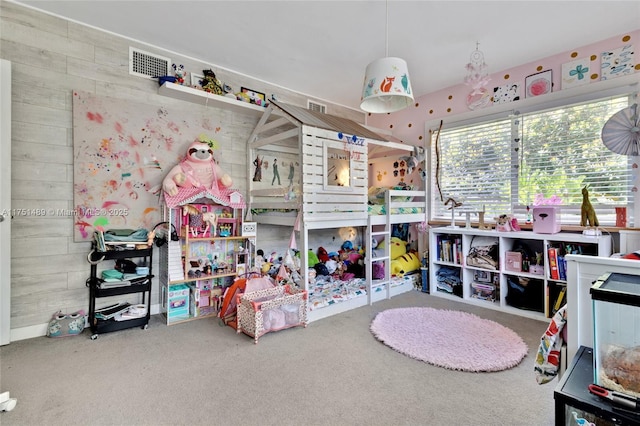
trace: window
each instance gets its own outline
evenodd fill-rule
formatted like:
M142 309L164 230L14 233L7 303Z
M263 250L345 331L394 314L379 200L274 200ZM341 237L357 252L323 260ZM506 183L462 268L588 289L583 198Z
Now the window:
M344 149L344 144L328 141L323 146L324 150L323 154L324 164L324 191L349 191L353 190L352 186L352 175L351 171L353 167L351 155L350 151Z
M632 171L630 157L614 153L601 142L601 130L608 118L629 105L630 97L625 95L523 114L512 112L508 116L477 124L442 130L436 144L436 131L432 137L431 163L432 219L451 219L451 213L445 201L450 197L462 202L465 209L485 210L485 217L490 219L504 213L513 214L521 220L525 218L526 206L533 206L536 199L558 197L562 200L561 218L563 224L580 224L581 188L587 185L589 189L589 198L595 209L601 225L615 225L615 206L628 206L628 213L632 213Z

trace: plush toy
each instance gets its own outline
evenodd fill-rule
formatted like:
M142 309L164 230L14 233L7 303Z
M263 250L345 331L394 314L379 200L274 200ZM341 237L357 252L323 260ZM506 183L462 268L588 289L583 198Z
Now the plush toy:
M319 260L317 256L312 250L313 249L309 249L308 252L308 256L307 261L308 265L306 265L310 268L313 268L318 262L319 264Z
M390 259L393 260L401 256L406 253L406 250L408 243L397 237L391 237L389 245L390 243L389 249ZM377 249L384 249L386 242L387 241L383 241L378 244Z
M399 160L404 160L406 164L407 169L407 173L410 174L418 167L420 163L424 161L426 156L425 150L421 147L414 147L414 151L412 156L408 156L400 157Z
M198 141L191 143L187 151L186 158L180 163L172 168L163 180L163 190L171 196L175 196L178 192L178 187L202 187L208 189L221 186L227 188L233 184L231 177L217 164L213 157L213 151L208 144L204 142Z
M419 258L415 253L407 254L407 248L408 242L405 241L397 237L391 237L389 242L390 270L391 275L401 276L417 269L421 266ZM386 241L381 241L377 247L379 249L384 249Z
M496 223L496 229L497 231L506 232L510 232L513 230L511 224L511 219L508 215L504 214L497 217L493 217Z
M173 68L176 79L176 83L182 85L184 84L186 72L184 68L184 65L180 64L180 65L173 64L172 67Z
M318 260L321 262L326 263L328 260L329 262L329 256L327 250L323 247L319 247L317 251Z
M225 95L222 82L218 79L213 71L209 69L210 70L203 70L204 77L202 81L202 87L204 91L212 93L219 95Z
M408 273L419 269L421 265L420 259L416 253L410 252L412 253L406 253L391 261L391 274L397 276L402 276Z

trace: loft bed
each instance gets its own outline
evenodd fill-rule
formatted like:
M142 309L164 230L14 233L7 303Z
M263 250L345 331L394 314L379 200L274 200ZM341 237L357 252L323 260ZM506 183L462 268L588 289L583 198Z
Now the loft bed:
M248 141L247 154L248 173L247 220L262 224L296 227L300 234L300 253L307 253L309 249L309 231L347 227L361 227L366 230L364 241L369 241L373 238L389 241L393 224L426 222L427 192L409 187L380 188L369 186L368 169L370 160L375 156L411 156L417 148L394 141L350 120L281 103L276 101L267 107ZM306 256L300 256L300 273L309 297L309 320L311 321L361 306L411 290L416 284L413 276L391 277L388 247L384 250L376 252L366 243L364 279L322 281L317 278L310 283ZM384 263L385 276L374 280L372 270L375 261Z

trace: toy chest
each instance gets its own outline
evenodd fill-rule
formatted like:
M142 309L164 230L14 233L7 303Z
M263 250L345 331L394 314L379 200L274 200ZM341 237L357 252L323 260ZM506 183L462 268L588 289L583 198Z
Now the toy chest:
M594 343L593 350L594 372L594 383L610 390L620 392L633 397L640 397L640 276L620 273L606 273L595 282L590 291L593 307L593 317Z
M550 234L554 234L561 231L560 214L560 208L553 206L542 206L533 208L533 233Z
M307 291L299 289L292 289L289 285L285 285L246 293L237 296L237 334L242 332L254 338L254 344L258 342L259 337L267 333L293 327L300 326L307 327Z

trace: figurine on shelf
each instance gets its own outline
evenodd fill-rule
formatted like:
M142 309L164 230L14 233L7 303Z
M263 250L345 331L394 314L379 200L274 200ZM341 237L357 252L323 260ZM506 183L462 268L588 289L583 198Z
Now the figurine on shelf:
M185 81L185 76L186 72L184 68L184 65L180 64L180 65L173 64L172 67L174 71L175 77L176 78L175 83L178 84L183 85Z
M210 230L210 237L216 237L217 216L215 212L207 212L202 214L202 219L206 226L202 235L206 235Z
M599 227L599 222L595 210L592 205L589 199L589 194L587 185L582 188L582 196L583 196L581 208L581 217L580 226Z
M203 70L204 77L202 81L202 87L204 91L215 94L224 96L225 94L222 83L216 76L214 72L210 69L208 70Z

